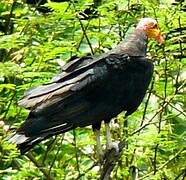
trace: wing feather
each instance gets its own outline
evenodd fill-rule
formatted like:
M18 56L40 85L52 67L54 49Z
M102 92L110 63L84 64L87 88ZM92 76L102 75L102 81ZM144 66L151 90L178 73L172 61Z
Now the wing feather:
M93 69L89 69L78 76L63 82L46 85L38 86L40 87L36 88L26 96L26 97L19 101L19 105L24 107L27 108L31 108L36 106L40 104L41 103L43 103L49 99L53 98L52 97L60 95L61 97L65 97L70 94L69 90L74 91L80 89L87 85L85 82L88 77L94 74L94 73Z
M55 102L55 96L60 96L61 99L69 96L73 91L77 91L80 90L89 84L99 79L104 79L105 76L107 72L107 70L106 63L108 66L112 66L119 69L122 64L128 60L128 56L126 55L121 55L120 57L118 54L116 58L114 54L106 55L103 55L99 58L95 58L91 56L84 57L70 61L64 68L65 71L59 74L59 76L55 78L56 79L47 84L44 84L38 87L34 88L31 89L26 92L24 97L23 99L19 101L19 105L29 109L34 108L40 105L50 99L50 100ZM120 60L123 59L123 61ZM118 63L121 62L120 64Z

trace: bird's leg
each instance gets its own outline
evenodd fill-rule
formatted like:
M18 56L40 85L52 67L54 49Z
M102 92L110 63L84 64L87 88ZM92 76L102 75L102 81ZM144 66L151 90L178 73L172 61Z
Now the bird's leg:
M96 151L97 155L101 162L102 158L103 160L103 155L104 155L101 143L100 132L101 123L97 124L95 124L91 127L93 127L94 134L95 132L96 142Z
M109 123L107 123L105 122L106 136L106 148L110 150L110 149L114 148L116 151L116 153L119 153L119 148L117 143L116 142L112 142L111 137L110 128Z
M100 131L100 130L95 129L94 132L95 132L96 140L96 149L98 158L101 160L103 159L103 154L104 156L103 149L101 144Z

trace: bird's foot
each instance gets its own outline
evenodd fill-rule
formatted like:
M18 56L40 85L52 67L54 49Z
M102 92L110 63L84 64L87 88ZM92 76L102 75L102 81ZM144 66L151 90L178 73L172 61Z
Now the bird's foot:
M119 144L115 142L111 142L107 143L107 147L106 145L107 150L109 150L114 149L117 155L118 153L119 155Z

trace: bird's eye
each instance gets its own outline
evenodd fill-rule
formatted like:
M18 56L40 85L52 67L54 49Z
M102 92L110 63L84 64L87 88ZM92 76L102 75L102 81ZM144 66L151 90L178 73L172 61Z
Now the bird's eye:
M154 28L158 28L158 26L159 25L155 24L151 27Z

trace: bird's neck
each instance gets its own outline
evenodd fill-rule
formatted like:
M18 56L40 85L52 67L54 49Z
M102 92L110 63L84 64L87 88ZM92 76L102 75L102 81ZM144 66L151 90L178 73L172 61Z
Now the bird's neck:
M145 33L145 32L137 30L135 30L135 32L130 35L127 39L126 41L126 39L119 44L118 44L120 51L128 54L131 56L146 56L147 42L147 37Z

